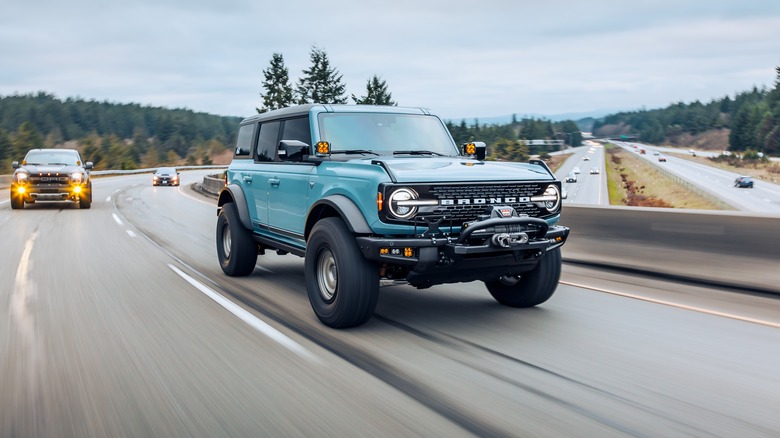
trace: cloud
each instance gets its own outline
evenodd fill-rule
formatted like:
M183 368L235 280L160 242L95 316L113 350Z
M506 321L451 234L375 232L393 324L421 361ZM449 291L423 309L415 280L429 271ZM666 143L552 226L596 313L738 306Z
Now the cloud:
M77 0L67 2L10 0L0 18L0 94L48 91L58 95L190 109L224 115L250 115L260 103L262 72L275 52L282 53L294 82L308 66L311 46L323 48L347 85L347 94L364 95L366 82L374 73L386 80L395 100L402 105L427 107L446 118L467 118L511 114L587 112L602 109L628 109L660 107L676 101L706 100L773 83L775 66L780 65L780 2L688 1L661 0L653 2L596 1L514 2L487 0L482 2L397 0L393 4L352 0L328 2L295 2L142 0L125 3Z

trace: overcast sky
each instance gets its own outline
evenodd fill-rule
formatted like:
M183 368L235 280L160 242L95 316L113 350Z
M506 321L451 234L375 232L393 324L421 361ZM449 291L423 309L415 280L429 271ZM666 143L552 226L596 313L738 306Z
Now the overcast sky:
M427 107L445 119L469 119L508 115L584 113L662 107L675 102L708 101L758 86L772 87L780 60L780 0L596 0L406 1L334 0L330 1L192 0L3 0L0 15L0 95L46 91L62 99L71 97L187 109L221 115L248 116L261 104L262 75L275 51L282 54L294 82L309 65L312 45L324 50L347 86L347 94L365 95L366 81L375 73L385 80L398 105Z

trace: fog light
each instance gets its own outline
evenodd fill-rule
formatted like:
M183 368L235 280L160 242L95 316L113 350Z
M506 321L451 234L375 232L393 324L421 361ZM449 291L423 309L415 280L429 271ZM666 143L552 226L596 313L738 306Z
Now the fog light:
M17 189L17 193L22 194L23 194L27 191L26 190L24 186L18 186Z
M404 257L412 257L414 256L414 252L412 248L404 248Z
M387 248L380 248L379 252L381 256L382 255L386 255L389 254L389 249Z
M77 194L81 193L81 188L80 186L76 186L73 188L73 192Z

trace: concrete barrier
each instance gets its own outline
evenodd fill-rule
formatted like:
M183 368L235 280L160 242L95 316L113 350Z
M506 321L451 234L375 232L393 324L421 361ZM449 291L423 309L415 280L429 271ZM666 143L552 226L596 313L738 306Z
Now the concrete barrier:
M220 173L221 174L214 174L205 176L201 184L201 188L203 191L213 195L218 195L225 186L224 174Z
M636 270L658 275L684 278L709 282L726 286L741 287L780 294L780 216L749 214L733 212L628 207L591 207L565 205L560 223L571 228L569 240L562 248L563 260Z
M11 175L0 175L0 188L1 188L5 189L10 188L12 177Z

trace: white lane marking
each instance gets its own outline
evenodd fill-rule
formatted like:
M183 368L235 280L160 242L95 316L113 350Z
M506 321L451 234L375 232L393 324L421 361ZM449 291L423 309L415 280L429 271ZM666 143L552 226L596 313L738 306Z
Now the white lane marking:
M757 319L703 308L685 305L668 301L646 297L638 295L621 292L590 286L564 281L560 281L560 284L606 293L642 301L654 303L710 315L723 317L727 318L766 326L774 328L780 328L780 323Z
M36 345L35 324L29 308L30 302L35 293L34 283L30 277L31 265L31 253L38 234L36 230L25 243L24 249L19 261L16 274L14 290L10 298L10 311L11 317L16 323L23 350L26 354L24 358L20 357L15 358L21 365L22 369L26 369L28 391L34 394L37 390L38 363L42 355L40 347Z
M106 199L107 204L109 201L110 203L111 197L111 196L108 196Z
M286 336L252 314L228 299L194 279L173 265L168 264L169 268L197 289L234 315L258 331L264 334L273 340L302 357L316 363L320 362L312 354L302 346Z
M120 219L116 213L112 213L113 218L118 225L123 225L122 221Z
M126 230L127 234L131 237L136 237L136 234L131 230Z
M2 200L1 202L0 200L0 204L3 204L9 202L9 200Z

